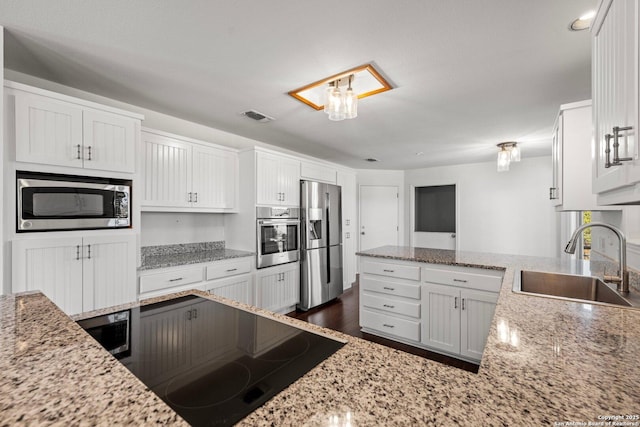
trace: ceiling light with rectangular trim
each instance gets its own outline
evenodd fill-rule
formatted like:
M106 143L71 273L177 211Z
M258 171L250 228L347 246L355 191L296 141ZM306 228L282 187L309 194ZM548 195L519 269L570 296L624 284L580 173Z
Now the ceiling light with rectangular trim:
M372 95L391 90L391 86L381 74L374 68L373 64L366 64L361 66L345 71L288 92L290 96L317 110L324 110L328 115L329 120L338 121L357 117L358 100Z

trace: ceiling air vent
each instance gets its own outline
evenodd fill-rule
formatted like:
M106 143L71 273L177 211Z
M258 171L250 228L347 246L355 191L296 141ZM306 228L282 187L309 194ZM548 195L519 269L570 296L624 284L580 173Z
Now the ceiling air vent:
M249 118L259 122L264 123L275 120L274 118L266 115L255 110L249 110L242 113L241 114Z

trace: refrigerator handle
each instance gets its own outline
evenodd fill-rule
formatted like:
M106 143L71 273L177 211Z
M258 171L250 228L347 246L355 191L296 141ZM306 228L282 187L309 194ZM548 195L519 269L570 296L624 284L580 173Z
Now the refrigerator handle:
M327 271L327 283L331 283L331 261L330 248L332 243L330 239L330 208L331 210L330 201L330 196L329 192L325 192L325 217L326 229L325 233L326 239L326 251L327 261L326 265Z

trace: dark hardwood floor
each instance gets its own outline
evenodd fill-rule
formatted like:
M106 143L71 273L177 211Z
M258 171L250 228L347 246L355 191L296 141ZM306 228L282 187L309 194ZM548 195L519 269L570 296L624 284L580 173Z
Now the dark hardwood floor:
M479 365L463 361L426 350L390 340L366 333L360 332L359 319L359 289L357 281L352 287L335 300L305 312L299 311L292 312L287 315L316 325L339 331L348 335L357 337L416 355L448 365L476 373Z

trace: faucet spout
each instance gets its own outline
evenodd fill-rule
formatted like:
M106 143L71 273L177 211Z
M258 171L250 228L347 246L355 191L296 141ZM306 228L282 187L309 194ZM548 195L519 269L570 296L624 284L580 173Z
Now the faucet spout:
M626 254L626 238L621 230L609 224L598 222L596 222L580 225L573 233L569 241L565 247L564 251L569 254L574 254L576 249L578 239L582 236L582 232L586 229L592 227L602 227L610 230L614 232L618 238L620 250L619 253L619 276L605 277L605 281L613 282L617 284L617 288L618 292L629 293L629 274L627 269Z

